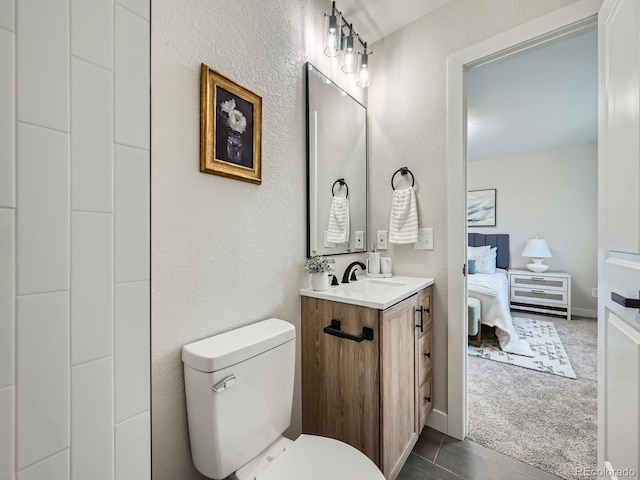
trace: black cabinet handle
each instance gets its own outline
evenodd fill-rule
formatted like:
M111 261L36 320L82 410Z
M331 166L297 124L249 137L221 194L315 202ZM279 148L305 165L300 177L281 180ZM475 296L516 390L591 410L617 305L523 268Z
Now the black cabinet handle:
M425 313L429 314L430 312L429 307L424 307L420 307L415 309L416 313L420 313L420 323L416 325L417 329L419 326L421 334L423 331L424 333L424 313Z
M432 353L428 352L424 354L427 358L431 358L431 354Z
M428 397L424 397L425 400L429 403L431 402L431 398L430 396Z
M640 310L640 300L638 299L627 298L614 292L611 292L611 300L627 308L635 308ZM640 297L640 290L639 295Z
M324 327L323 331L328 334L342 338L359 342L366 340L373 341L373 329L369 327L363 327L361 335L355 335L347 333L341 330L341 322L335 319L331 321L331 325Z

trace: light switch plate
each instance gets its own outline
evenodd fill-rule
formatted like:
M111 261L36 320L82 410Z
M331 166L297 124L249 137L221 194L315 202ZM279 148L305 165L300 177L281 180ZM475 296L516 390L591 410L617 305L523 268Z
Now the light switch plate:
M377 249L380 250L387 250L388 246L387 245L387 231L385 230L378 230L377 233L376 237Z
M362 231L356 231L355 234L355 247L353 247L357 250L363 250L364 248L364 232Z
M434 237L433 228L420 228L418 231L418 241L414 243L414 250L434 250Z

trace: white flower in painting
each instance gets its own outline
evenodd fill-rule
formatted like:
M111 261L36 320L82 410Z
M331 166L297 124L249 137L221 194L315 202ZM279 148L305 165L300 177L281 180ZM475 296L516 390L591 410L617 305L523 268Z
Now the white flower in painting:
M233 110L228 113L228 126L233 130L241 134L245 131L247 124L246 118L239 110Z
M229 100L221 103L220 106L220 110L222 114L226 119L227 126L232 130L241 134L245 131L247 126L247 122L245 117L240 111L236 109L236 103L234 99Z
M228 114L232 111L235 110L236 105L234 99L232 99L221 103L220 107L222 112L224 112Z

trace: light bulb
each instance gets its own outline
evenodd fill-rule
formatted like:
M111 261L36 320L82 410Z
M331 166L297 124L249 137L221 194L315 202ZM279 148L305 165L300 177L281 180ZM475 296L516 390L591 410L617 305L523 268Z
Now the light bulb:
M367 88L368 87L370 83L370 79L369 70L366 64L362 65L359 71L359 77L357 81L357 85L363 88Z

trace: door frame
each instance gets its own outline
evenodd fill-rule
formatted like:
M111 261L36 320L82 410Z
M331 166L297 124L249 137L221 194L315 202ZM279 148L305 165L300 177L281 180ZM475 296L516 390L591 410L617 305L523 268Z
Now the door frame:
M461 441L467 434L467 325L466 278L463 274L463 267L466 263L467 237L466 212L466 96L465 73L468 68L493 61L538 45L547 38L554 38L571 32L583 25L592 23L596 19L602 0L579 0L554 12L454 53L447 58L447 179L448 264L448 395L447 434Z

